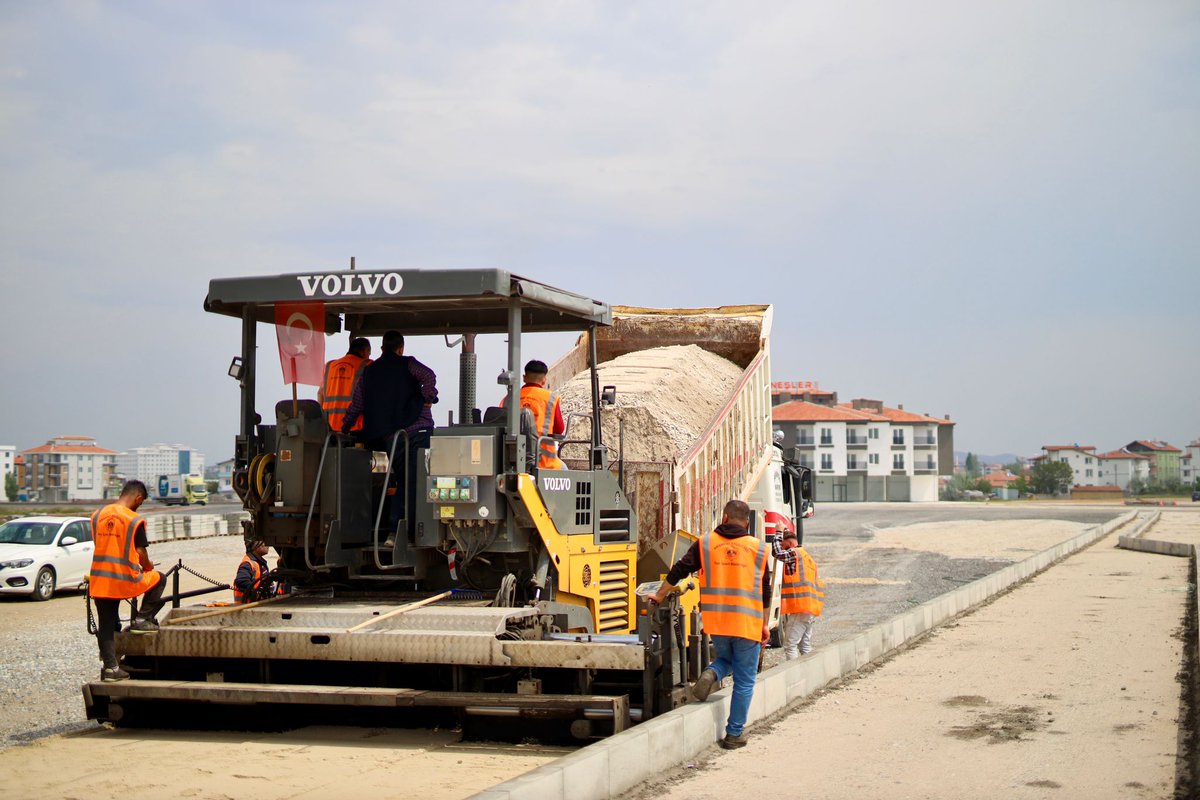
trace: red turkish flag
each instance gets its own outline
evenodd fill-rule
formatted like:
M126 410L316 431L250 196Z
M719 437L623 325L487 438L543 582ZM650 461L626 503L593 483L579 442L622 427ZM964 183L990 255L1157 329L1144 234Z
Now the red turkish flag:
M312 302L280 303L275 304L275 322L284 383L321 386L323 380L324 360L324 302Z

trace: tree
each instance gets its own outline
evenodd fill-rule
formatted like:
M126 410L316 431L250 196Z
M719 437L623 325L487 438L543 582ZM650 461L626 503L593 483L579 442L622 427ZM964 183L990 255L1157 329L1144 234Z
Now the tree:
M11 471L5 474L4 484L6 496L11 500L16 500L19 493L19 488L16 476Z
M1020 461L1016 461L1004 465L1004 468L1014 476L1021 476L1024 471L1024 466Z
M1127 490L1130 495L1140 495L1146 492L1147 487L1145 482L1140 478L1135 477L1130 480Z
M983 478L980 478L972 484L970 488L980 491L986 494L992 494L994 490L993 487L989 481Z
M972 453L968 452L965 462L965 469L968 475L974 478L980 477L981 472L978 458Z
M1029 494L1030 489L1028 481L1025 476L1019 474L1019 477L1010 483L1010 487L1018 492L1018 496Z
M1030 486L1035 493L1044 494L1058 494L1068 492L1074 480L1074 472L1069 463L1056 461L1054 462L1042 462L1033 467L1031 474Z

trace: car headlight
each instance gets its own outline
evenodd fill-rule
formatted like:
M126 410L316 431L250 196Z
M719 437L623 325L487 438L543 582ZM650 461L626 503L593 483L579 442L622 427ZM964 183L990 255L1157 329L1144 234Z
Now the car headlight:
M29 566L34 563L33 559L25 558L27 559L20 559L0 562L0 569L11 568L21 568Z

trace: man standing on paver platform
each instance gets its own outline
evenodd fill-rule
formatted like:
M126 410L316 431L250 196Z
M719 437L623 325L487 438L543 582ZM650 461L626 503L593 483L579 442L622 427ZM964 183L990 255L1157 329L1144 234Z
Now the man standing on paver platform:
M724 508L721 525L697 541L671 569L662 585L647 602L659 603L689 574L698 572L703 629L711 636L716 656L692 687L693 697L704 701L724 677L733 674L734 686L725 737L719 742L724 749L736 749L746 745L744 727L755 684L760 647L770 637L764 611L770 600L770 589L766 566L768 548L748 532L751 511L745 502L732 500Z

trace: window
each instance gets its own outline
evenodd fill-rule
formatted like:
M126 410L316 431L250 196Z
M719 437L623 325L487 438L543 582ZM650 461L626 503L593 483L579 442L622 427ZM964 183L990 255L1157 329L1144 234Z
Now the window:
M893 432L892 443L895 445L904 445L904 430L894 430Z
M831 429L827 428L821 428L821 438L820 443L823 445L832 445L832 433Z
M832 470L833 466L831 453L821 453L821 470Z
M870 428L868 434L868 438L873 439L879 439L879 428Z
M1089 478L1093 477L1093 470L1091 469L1087 469L1085 474L1086 475L1084 476Z
M900 453L894 453L893 456L893 470L904 470L904 454Z
M64 537L69 536L75 537L79 543L91 541L90 529L90 523L78 522L74 522L68 525L64 533Z
M875 453L871 453L868 457L869 463L877 465L879 464L879 454Z

